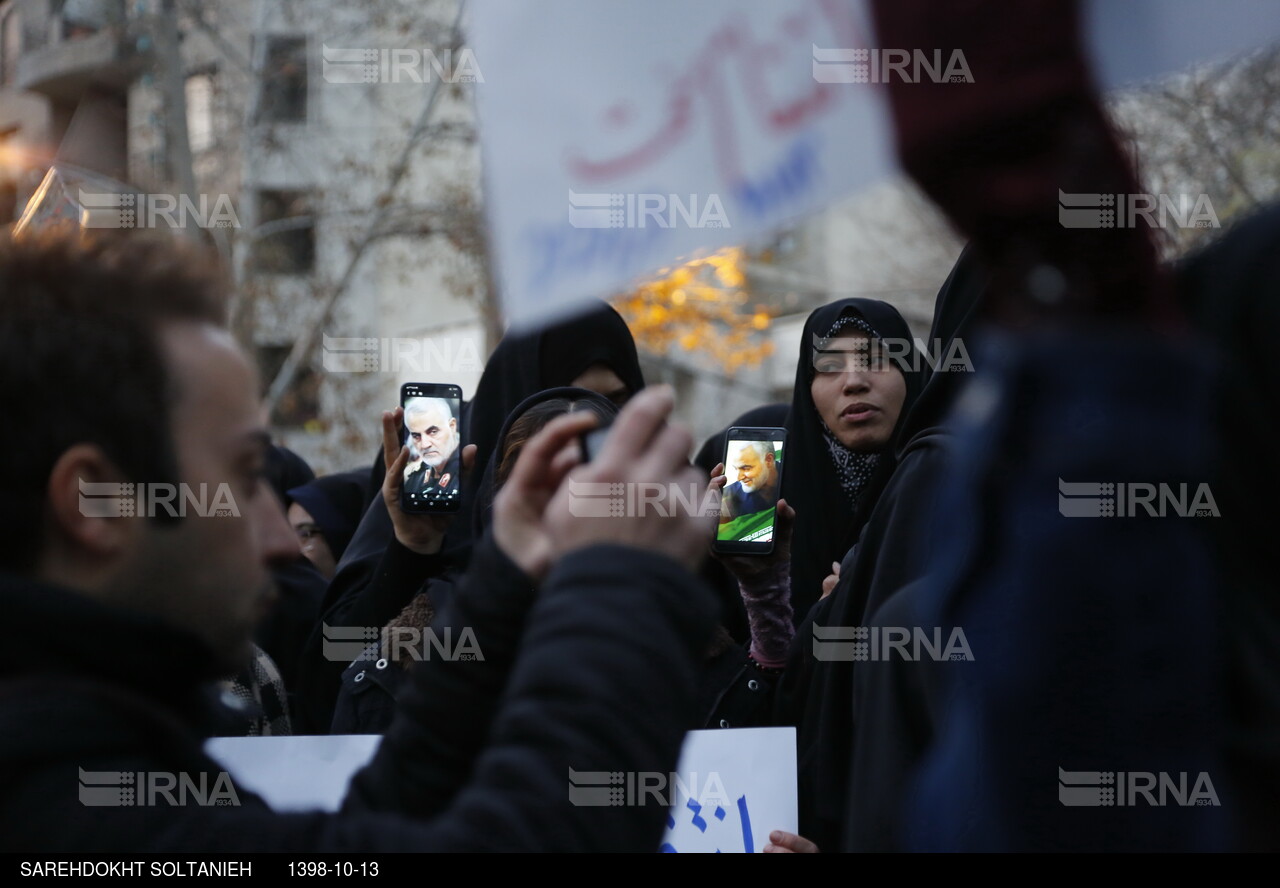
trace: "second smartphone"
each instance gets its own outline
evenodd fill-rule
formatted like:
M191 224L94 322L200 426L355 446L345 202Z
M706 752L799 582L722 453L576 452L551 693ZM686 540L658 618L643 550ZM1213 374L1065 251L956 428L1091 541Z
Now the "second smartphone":
M733 427L727 431L723 463L727 480L722 492L720 519L712 546L715 551L728 554L769 554L773 550L778 500L780 496L786 437L786 430L779 427Z

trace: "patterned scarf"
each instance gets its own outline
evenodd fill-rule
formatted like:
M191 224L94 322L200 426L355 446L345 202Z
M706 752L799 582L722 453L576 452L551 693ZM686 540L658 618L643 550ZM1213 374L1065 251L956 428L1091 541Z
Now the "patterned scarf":
M234 678L222 682L224 692L223 702L243 720L240 734L247 736L287 736L292 734L286 691L277 665L265 651L254 644L251 664Z

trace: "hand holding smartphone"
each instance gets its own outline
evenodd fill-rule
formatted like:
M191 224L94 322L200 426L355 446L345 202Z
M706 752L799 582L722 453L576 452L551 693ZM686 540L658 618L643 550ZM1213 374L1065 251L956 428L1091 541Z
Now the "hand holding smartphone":
M409 459L402 478L400 508L407 513L457 512L460 508L461 452L461 389L453 384L407 383L401 387L401 404L403 411L402 444L409 447Z

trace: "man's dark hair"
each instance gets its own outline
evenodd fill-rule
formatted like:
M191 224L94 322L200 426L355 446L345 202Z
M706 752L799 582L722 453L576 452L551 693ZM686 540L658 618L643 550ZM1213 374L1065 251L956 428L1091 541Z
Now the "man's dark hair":
M154 239L137 233L108 232L92 238L74 229L0 236L0 395L6 427L4 458L0 462L0 571L29 572L42 549L48 479L55 463L68 448L78 443L98 444L131 482L178 482L170 416L176 393L162 354L158 332L167 321L191 321L226 326L226 308L224 280L208 254L168 237Z

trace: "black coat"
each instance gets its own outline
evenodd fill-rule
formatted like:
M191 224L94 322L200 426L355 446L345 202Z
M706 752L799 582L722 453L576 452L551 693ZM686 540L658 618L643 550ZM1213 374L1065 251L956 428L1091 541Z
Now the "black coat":
M72 592L11 576L0 577L0 590L15 626L55 626L74 643L51 644L49 632L18 632L0 652L0 724L23 727L0 734L0 850L20 852L513 850L654 850L668 814L660 803L584 809L568 803L566 772L628 770L668 772L675 767L686 727L696 716L693 688L714 615L710 593L685 570L668 559L625 547L603 546L572 553L555 566L536 598L525 631L515 638L486 631L483 612L468 614L496 660L514 663L501 683L467 661L416 672L396 722L374 761L357 775L342 814L275 814L257 796L237 787L234 806L170 805L86 806L78 796L77 770L206 774L212 787L221 768L201 751L217 720L206 689L216 670L200 641L144 617L102 606Z
M376 631L398 615L429 579L451 577L459 571L457 552L442 552L425 556L412 553L396 542L388 513L380 497L371 506L360 532L368 528L370 519L379 519L386 524L386 534L366 576L364 566L360 570L362 577L356 586L345 584L341 571L329 585L320 608L321 617L313 627L302 657L298 707L308 728L317 733L326 733L334 719L336 702L342 683L342 675L351 662L326 656L326 627L362 627ZM347 574L345 579L352 580L354 574Z
M398 663L384 656L385 651L375 646L359 659L353 662L342 674L342 680L329 733L336 735L369 734L383 734L392 722L396 706L396 698L408 681L408 672Z
M422 639L412 644L412 636L388 634L385 628L377 641L345 668L342 674L331 725L327 726L327 732L333 734L383 734L390 725L395 711L395 699L408 682L408 672L386 648L398 644L429 653L433 651ZM439 577L429 577L434 558L413 553L392 539L370 589L417 589L428 594L437 613L451 601L457 575L452 573ZM486 547L491 561L501 557L502 564L510 563L491 546Z

